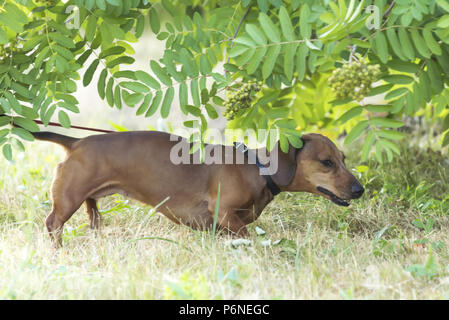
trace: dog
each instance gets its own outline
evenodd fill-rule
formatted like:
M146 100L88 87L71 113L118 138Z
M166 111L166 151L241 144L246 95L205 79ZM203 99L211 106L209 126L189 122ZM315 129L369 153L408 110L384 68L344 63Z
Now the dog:
M283 191L298 192L308 192L322 196L341 206L348 206L350 200L360 198L364 192L364 188L344 165L345 156L328 138L318 134L307 134L302 136L303 145L300 149L290 146L287 153L282 152L278 142L274 148L278 151L277 158L278 167L276 173L269 175L260 175L260 161L256 165L247 161L241 164L173 164L170 160L171 149L178 143L191 145L186 139L179 137L178 142L170 138L170 134L156 131L134 131L93 135L80 139L49 132L33 132L35 139L57 143L66 149L67 158L57 166L51 192L52 200L52 209L46 220L46 226L52 240L56 247L62 245L61 237L64 224L84 202L91 228L99 228L100 216L97 205L97 199L116 193L130 197L153 206L166 200L158 211L177 224L181 223L196 229L211 229L215 220L217 228L226 230L237 237L245 237L248 233L246 226L256 220L275 194ZM225 153L231 151L234 155L234 161L239 150L232 146L217 145ZM218 217L214 216L218 204ZM217 197L220 185L220 198Z

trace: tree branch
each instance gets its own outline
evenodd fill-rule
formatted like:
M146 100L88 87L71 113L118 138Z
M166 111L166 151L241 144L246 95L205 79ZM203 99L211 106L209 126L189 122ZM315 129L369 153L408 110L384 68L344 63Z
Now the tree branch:
M236 29L232 38L231 39L230 49L232 49L232 48L234 44L234 39L236 38L241 26L242 25L244 20L247 16L249 13L251 9L250 5L245 12L240 20L238 25ZM230 57L229 56L226 63L229 63L230 59Z

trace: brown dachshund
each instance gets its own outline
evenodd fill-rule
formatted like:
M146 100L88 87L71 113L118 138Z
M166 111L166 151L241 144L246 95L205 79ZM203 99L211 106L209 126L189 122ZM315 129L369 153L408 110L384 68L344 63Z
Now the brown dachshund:
M58 165L52 188L53 208L46 220L46 226L55 245L61 244L61 235L64 224L81 205L85 203L92 228L99 228L100 219L96 199L116 193L122 194L154 206L169 197L158 210L175 223L182 223L196 229L210 229L213 224L219 184L221 189L217 223L218 228L225 229L238 236L245 236L247 232L246 225L256 220L266 206L279 191L309 192L320 195L329 199L339 205L348 206L349 200L361 197L364 191L363 187L345 167L344 156L328 138L318 134L309 134L302 137L304 144L300 150L291 146L288 153L278 152L276 158L278 166L277 171L271 175L260 175L260 163L225 164L175 164L170 160L171 150L178 144L190 144L180 136L178 141L172 141L169 134L155 131L137 131L95 135L80 139L48 132L34 132L35 139L54 142L63 146L67 152L67 158ZM224 153L231 151L235 160L240 151L233 147L218 145ZM278 143L275 148L279 149Z

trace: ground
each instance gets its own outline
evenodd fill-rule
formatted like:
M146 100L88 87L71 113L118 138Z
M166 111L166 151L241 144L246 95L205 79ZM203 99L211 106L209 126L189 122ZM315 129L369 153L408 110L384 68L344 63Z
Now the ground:
M13 164L0 158L0 299L175 299L179 298L212 299L449 299L449 234L449 162L446 154L415 147L404 141L401 155L390 164L360 163L357 144L348 150L348 165L360 179L367 191L361 199L353 202L349 208L339 207L320 197L305 194L282 193L268 206L257 221L249 226L249 244L221 234L201 233L174 224L145 205L119 196L112 196L100 202L104 225L99 233L88 229L87 216L82 207L66 224L63 248L55 252L43 225L51 206L49 191L55 166L65 155L60 147L44 142L28 143L26 153L16 154Z

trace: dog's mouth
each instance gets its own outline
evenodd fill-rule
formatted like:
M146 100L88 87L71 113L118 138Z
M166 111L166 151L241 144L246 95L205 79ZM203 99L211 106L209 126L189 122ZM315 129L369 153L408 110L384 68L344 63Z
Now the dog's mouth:
M345 200L341 198L340 198L330 191L322 187L318 186L317 189L320 192L330 197L330 200L336 204L342 206L348 206L350 205L349 200Z

